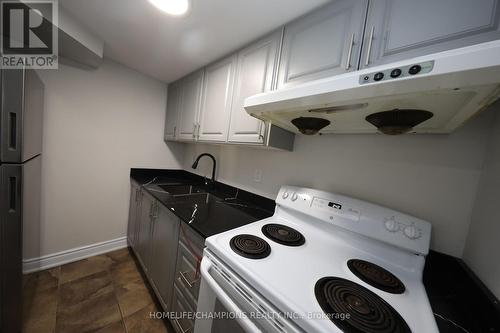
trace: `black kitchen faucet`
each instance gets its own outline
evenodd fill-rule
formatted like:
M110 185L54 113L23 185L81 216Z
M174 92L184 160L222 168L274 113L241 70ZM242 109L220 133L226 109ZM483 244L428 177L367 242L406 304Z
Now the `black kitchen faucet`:
M216 162L215 157L212 155L208 153L201 153L196 159L192 166L193 169L196 169L198 165L199 161L203 156L207 156L211 158L213 163L212 173L211 182L214 183L216 183L215 182Z

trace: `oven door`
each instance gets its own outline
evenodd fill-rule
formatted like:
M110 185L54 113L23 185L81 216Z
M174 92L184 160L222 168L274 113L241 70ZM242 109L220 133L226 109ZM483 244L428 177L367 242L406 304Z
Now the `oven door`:
M278 311L251 288L238 276L212 255L207 255L206 249L200 267L202 277L198 302L194 333L211 333L230 332L234 333L245 332L249 333L264 332L268 333L304 332L297 327L283 318Z

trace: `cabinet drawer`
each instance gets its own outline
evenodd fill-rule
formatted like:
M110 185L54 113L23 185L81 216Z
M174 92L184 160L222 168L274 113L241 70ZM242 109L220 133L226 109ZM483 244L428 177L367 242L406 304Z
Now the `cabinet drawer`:
M190 252L188 248L183 242L179 242L175 282L180 290L181 290L187 299L195 308L196 306L199 292L201 277L200 273L197 274L197 260L195 256Z
M176 285L174 285L174 290L172 300L172 312L176 313L176 318L172 318L172 325L177 333L193 333L194 329L194 319L189 318L186 313L194 313L194 311L186 302L183 295Z

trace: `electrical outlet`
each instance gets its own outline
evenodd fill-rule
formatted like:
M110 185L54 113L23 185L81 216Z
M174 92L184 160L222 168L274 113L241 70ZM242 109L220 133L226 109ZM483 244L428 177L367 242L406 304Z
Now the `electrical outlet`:
M262 169L255 169L254 174L254 180L255 182L259 182L259 184L262 180Z

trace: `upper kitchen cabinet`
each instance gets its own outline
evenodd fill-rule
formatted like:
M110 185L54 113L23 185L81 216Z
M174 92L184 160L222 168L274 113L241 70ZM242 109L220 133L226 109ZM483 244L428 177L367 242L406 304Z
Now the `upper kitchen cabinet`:
M197 138L201 141L210 141L225 142L227 138L231 108L232 95L233 89L237 55L233 55L205 68L205 76L199 126L197 134Z
M361 67L372 66L474 44L500 38L499 24L500 8L498 0L483 0L479 1L469 0L375 0L370 2L365 33L365 38L361 60Z
M167 100L167 108L166 113L165 124L164 137L165 141L171 141L176 139L177 133L177 129L181 103L180 105L181 97L182 87L180 82L176 82L168 85L168 89Z
M242 50L238 53L236 75L232 104L231 116L229 130L228 141L238 143L253 143L260 144L264 142L265 123L249 115L246 111L243 106L245 98L260 93L272 90L274 75L276 71L276 67L278 55L278 51L282 34L281 30L270 35Z
M279 71L278 88L284 87L351 71L357 70L368 3L368 0L339 0L297 20L285 26L284 36Z
M196 132L198 128L198 119L200 108L203 84L204 70L200 70L191 74L181 81L180 103L179 110L179 115L177 129L177 134L176 138L179 140L188 141L192 141L196 140Z

